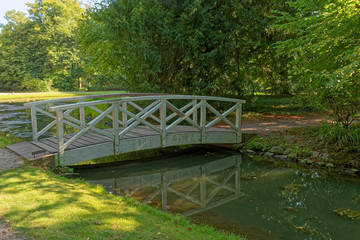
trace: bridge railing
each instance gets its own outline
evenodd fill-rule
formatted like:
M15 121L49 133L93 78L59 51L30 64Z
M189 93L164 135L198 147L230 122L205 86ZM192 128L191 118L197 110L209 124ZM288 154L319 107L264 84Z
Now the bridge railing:
M110 94L94 95L74 97L62 98L25 103L24 106L31 109L32 136L35 141L49 133L50 129L56 126L56 115L54 112L50 112L49 109L50 107L74 103L81 103L93 99L114 98L118 98L132 96L144 96L155 95L150 93L128 93L126 94ZM85 113L83 108L79 108L81 122L85 120ZM39 122L42 122L42 118L48 118L51 120L42 127ZM78 126L69 121L65 120L65 124L67 124L72 127L78 128ZM68 111L64 112L65 115L69 115L75 110L73 109Z
M66 149L87 133L92 131L109 138L114 142L114 154L120 154L120 139L130 132L138 126L145 126L151 129L160 135L161 142L161 146L167 146L166 140L171 130L175 131L175 127L181 125L191 126L200 133L200 141L204 143L207 131L217 123L222 122L229 126L235 131L238 141L241 142L241 112L243 100L218 97L197 96L187 95L162 95L130 96L125 93L122 97L100 100L84 102L85 98L73 98L64 100L77 102L58 105L54 105L47 108L48 112L44 108L44 104L31 103L26 105L32 107L32 112L34 139L37 139L52 127L56 125L57 129L58 152L60 160ZM49 124L38 132L36 126L36 113L40 113L55 119ZM64 125L72 126L73 133L65 138ZM217 106L221 103L226 104L226 109L223 105L220 111ZM52 103L58 103L61 101L49 100L45 104ZM236 115L230 120L229 115Z

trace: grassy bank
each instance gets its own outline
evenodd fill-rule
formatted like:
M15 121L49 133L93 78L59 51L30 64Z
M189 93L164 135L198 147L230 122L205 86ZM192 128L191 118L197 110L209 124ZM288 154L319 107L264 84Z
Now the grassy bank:
M243 147L248 152L258 155L264 155L268 157L274 157L278 163L287 163L291 162L313 168L321 168L333 173L346 174L350 174L356 176L360 176L360 125L355 125L346 129L342 128L335 124L324 124L320 127L311 127L295 128L277 132L269 135L254 138Z
M0 173L0 218L9 221L13 229L21 231L28 238L40 240L63 239L170 239L240 239L239 237L215 231L211 228L192 224L184 217L168 214L139 203L129 198L114 196L106 192L102 187L94 186L79 180L71 180L56 176L52 172L32 167L22 168Z
M20 142L23 140L17 137L15 137L10 134L5 133L0 131L0 149L6 148L4 147L7 145L9 145L15 143Z
M103 94L107 94L126 93L123 91L95 91L93 92L43 92L23 93L0 93L0 101L13 100L24 100L22 101L29 99L42 99L61 98L79 96L94 95Z

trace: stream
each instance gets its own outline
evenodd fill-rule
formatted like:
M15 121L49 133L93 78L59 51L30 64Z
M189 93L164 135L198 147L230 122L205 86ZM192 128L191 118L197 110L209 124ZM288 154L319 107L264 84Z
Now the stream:
M245 155L200 149L195 149L190 153L165 158L142 161L129 161L87 168L78 168L74 170L78 176L93 184L103 185L105 189L113 194L132 197L152 206L166 211L180 213L187 216L197 223L207 224L215 228L244 236L249 240L266 239L342 239L360 239L360 221L338 216L334 211L340 209L351 209L360 212L360 179L356 178L347 179L330 177L320 172L275 167L272 163L253 160ZM31 129L30 112L20 104L0 103L0 131L28 140L31 139Z

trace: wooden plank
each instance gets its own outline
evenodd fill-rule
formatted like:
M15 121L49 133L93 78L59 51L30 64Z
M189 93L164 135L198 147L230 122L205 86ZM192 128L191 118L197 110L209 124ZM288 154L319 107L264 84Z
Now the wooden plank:
M134 132L129 131L131 132L126 133L125 136L122 136L121 139L125 139L136 138L146 136L142 134L138 134Z
M83 141L89 143L86 145L93 145L99 143L99 140L97 139L92 138L89 134L86 134L81 137L79 139Z
M94 143L95 142L96 143L94 144L98 143L96 142L93 140L94 141L94 142L91 141L87 140L86 135L86 134L82 136L77 139L74 143L81 144L80 148L81 147L91 145L93 145Z
M53 148L58 149L57 142L56 138L46 138L48 139L43 139L38 142L40 142L49 146Z
M99 139L100 138L91 132L89 132L85 134L84 137L86 137L86 138L90 140L88 141L93 141L94 143L95 144L101 142Z
M20 142L22 143L11 144L13 145L6 146L6 148L11 150L17 154L28 160L31 160L35 158L43 155L47 155L48 153L43 149L30 143L31 142ZM35 155L35 157L33 153L37 152L41 152L42 150L43 154L39 154Z
M51 153L55 153L57 152L57 148L55 148L44 143L39 141L31 141L30 143L39 147L45 150L46 150Z
M146 126L139 126L135 128L130 131L138 133L141 134L145 135L143 136L159 135L160 135L159 132L156 131ZM156 127L159 127L157 124Z
M75 142L73 143L68 147L69 149L73 147L74 148L78 148L83 147L83 144L82 144L78 142ZM74 136L74 134L70 134L68 135L64 135L64 141L66 142Z
M113 139L110 138L104 135L98 134L100 133L92 132L88 132L88 134L92 137L96 139L98 139L99 142L106 142L111 141L111 143Z

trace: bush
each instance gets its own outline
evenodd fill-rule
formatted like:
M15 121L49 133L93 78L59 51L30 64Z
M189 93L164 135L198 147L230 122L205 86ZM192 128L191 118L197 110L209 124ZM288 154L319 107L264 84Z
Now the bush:
M322 125L317 134L318 138L320 138L321 141L326 144L333 144L341 148L355 146L360 146L360 127L358 126L351 126L345 127L344 125L340 124L331 124L325 123L327 124L322 124Z
M265 147L267 146L267 145L263 139L264 138L258 137L256 137L252 139L246 144L245 148L256 151L260 151L261 150Z

